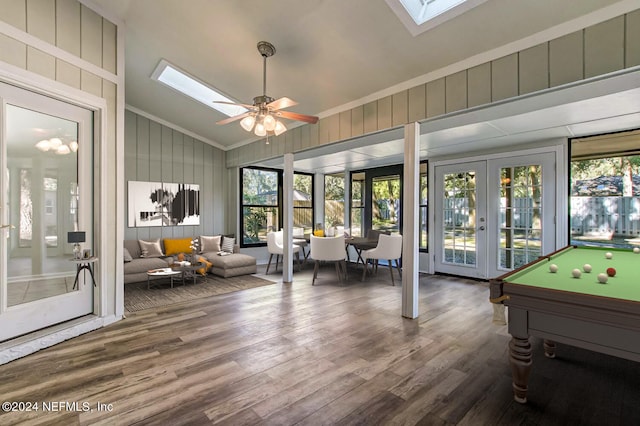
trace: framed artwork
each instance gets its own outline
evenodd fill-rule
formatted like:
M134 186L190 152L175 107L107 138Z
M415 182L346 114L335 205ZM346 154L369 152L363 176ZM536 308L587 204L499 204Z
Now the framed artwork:
M173 226L190 225L200 225L199 201L199 184L185 184L154 182L128 181L128 227L135 227Z

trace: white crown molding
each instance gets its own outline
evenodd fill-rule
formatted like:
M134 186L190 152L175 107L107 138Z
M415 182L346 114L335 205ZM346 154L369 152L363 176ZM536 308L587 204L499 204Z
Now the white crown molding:
M127 110L149 119L177 131L213 146L221 150L226 151L230 149L219 143L211 140L207 138L189 130L183 128L175 124L153 115L140 109L130 105L126 104L125 106Z

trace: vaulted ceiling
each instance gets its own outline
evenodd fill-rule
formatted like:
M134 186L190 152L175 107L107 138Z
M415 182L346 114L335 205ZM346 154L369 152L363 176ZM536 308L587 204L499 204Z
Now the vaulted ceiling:
M267 61L267 92L272 98L287 96L299 102L291 111L323 117L376 98L378 93L431 72L550 29L619 2L611 0L560 1L556 0L489 0L475 8L435 28L413 37L384 0L141 0L86 0L111 16L116 16L125 23L126 37L126 104L135 111L141 111L190 131L220 147L233 147L258 138L241 129L237 122L219 127L215 122L226 117L162 85L149 78L159 61L165 59L205 82L243 102L250 103L253 97L262 94L262 59L255 48L258 41L267 40L275 45L278 53ZM496 131L496 126L489 125L489 130Z

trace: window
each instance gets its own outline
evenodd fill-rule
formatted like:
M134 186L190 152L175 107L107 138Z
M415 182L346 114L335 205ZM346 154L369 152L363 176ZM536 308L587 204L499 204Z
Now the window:
M281 170L253 167L241 168L241 222L242 236L240 243L242 247L259 246L266 245L266 233L281 229L283 224L283 198L282 194L283 174ZM302 227L305 233L311 233L313 228L314 209L313 202L313 174L294 173L294 195L293 199L294 227Z
M313 230L314 221L313 196L314 191L313 180L313 174L294 173L294 183L293 206L294 215L293 226L297 228L303 228L305 234L310 234Z
M571 143L570 196L570 244L630 248L640 244L640 216L638 209L640 202L640 130L635 131L573 139Z
M364 237L363 230L365 207L365 175L364 171L359 173L353 173L351 180L351 213L350 217L351 221L351 236Z
M325 217L324 219L325 227L332 226L339 226L344 225L344 174L335 174L333 175L325 175Z
M419 249L422 251L428 251L428 165L425 161L420 164L420 198L419 202L420 220L419 224L420 228L419 243Z
M280 191L282 180L280 171L276 170L253 168L242 168L241 173L241 222L242 236L240 240L242 246L263 245L266 241L266 234L271 231L277 231L280 227L280 214L281 198Z
M413 36L415 36L439 25L462 14L487 1L488 0L386 0L388 5Z

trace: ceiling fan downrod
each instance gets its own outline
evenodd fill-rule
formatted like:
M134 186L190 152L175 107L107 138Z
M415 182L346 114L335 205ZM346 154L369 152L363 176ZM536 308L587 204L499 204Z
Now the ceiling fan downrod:
M275 47L270 43L266 41L261 41L257 43L257 48L263 59L263 95L254 98L254 103L257 105L262 104L266 104L274 101L274 99L268 96L266 92L266 72L267 58L273 56L276 51Z

